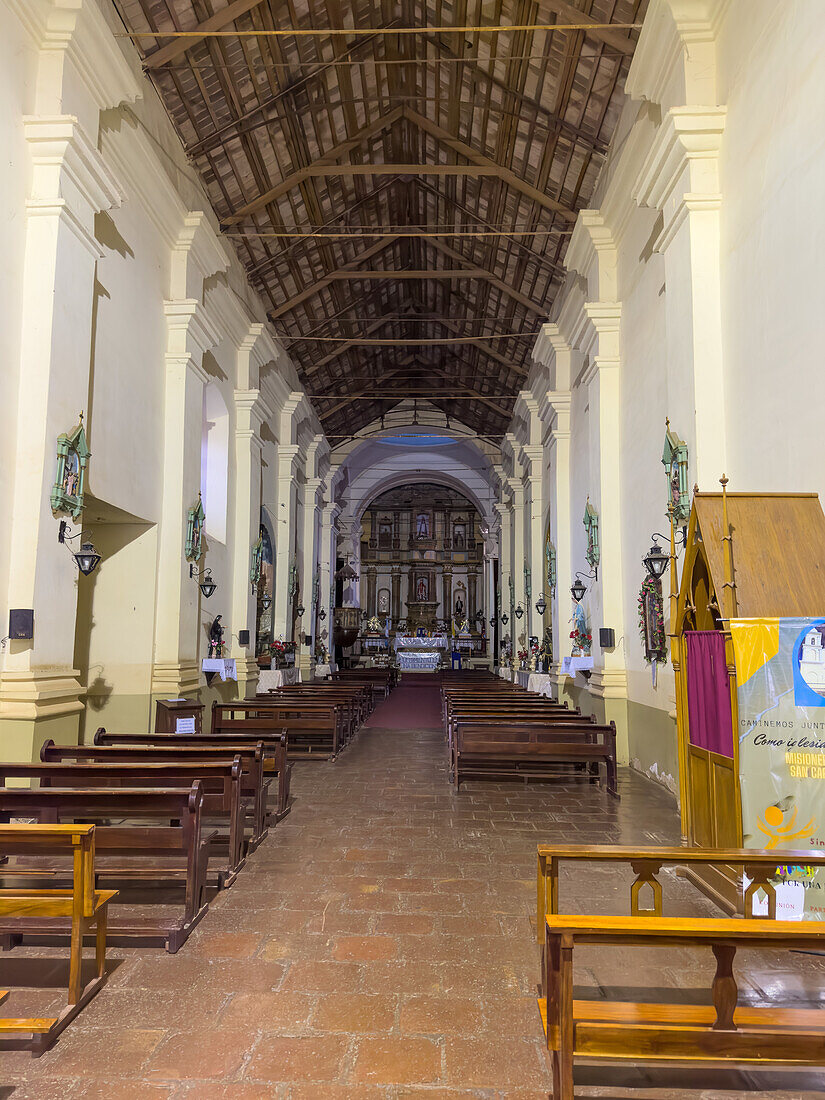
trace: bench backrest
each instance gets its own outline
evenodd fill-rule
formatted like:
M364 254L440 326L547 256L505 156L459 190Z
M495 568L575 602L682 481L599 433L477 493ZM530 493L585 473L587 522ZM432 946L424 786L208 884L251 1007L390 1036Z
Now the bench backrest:
M71 852L73 861L73 907L76 913L85 917L92 917L95 912L95 880L94 871L95 849L95 826L91 824L0 824L0 855L33 855L49 857Z

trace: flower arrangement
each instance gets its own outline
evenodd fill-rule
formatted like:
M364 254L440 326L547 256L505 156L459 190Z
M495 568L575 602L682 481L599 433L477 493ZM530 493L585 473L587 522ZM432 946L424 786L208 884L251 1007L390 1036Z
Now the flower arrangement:
M637 601L639 631L647 664L666 663L668 659L667 640L664 624L661 584L658 578L647 577L642 584Z
M519 661L523 663L528 659L529 653L527 649L519 649L517 654Z
M585 656L589 656L591 652L592 642L592 634L585 629L576 626L570 633L570 637L573 643L573 649L579 651L579 653Z

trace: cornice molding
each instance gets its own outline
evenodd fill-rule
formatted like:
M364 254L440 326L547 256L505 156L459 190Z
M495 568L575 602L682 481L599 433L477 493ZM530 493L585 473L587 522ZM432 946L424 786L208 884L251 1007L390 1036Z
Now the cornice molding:
M89 222L87 228L91 231L94 213L121 205L124 197L120 182L109 168L75 116L69 115L52 116L25 116L23 120L24 134L29 147L33 171L30 201L34 204L61 201L72 207L72 211L79 220Z
M677 202L691 194L701 196L710 201L719 200L718 162L726 120L726 107L677 107L668 111L640 172L634 191L634 198L639 204L663 210L675 191L684 172L688 169L687 187L683 195L678 197Z

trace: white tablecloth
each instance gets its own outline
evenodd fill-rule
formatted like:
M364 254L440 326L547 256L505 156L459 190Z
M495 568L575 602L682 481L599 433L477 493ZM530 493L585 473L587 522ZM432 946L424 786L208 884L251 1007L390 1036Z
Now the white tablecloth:
M333 663L328 664L320 663L315 664L315 679L321 679L330 676L337 670L337 665Z
M429 650L441 648L448 648L448 638L446 634L441 634L428 637L404 636L396 636L394 640L395 649L414 649Z
M532 692L545 694L544 687L550 684L550 674L518 670L518 681L521 686Z
M594 665L594 658L591 656L572 656L562 658L561 673L568 675L574 675L577 671L593 669Z
M301 676L299 667L294 666L283 669L262 670L259 677L258 686L257 690L260 693L276 689L282 686L301 682Z
M509 666L499 666L498 671L498 676L503 679L508 681L512 681L512 671Z
M440 654L436 652L415 652L409 653L403 652L399 654L399 667L403 670L425 669L426 670L434 671L439 667L440 659Z
M202 660L202 671L205 673L215 673L219 674L222 681L230 680L237 680L236 665L236 659L212 658Z

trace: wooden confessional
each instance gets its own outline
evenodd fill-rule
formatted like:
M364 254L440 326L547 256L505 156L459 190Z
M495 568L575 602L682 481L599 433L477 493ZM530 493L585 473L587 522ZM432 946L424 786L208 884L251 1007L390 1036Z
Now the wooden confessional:
M817 494L695 493L688 526L682 576L675 608L672 656L676 678L681 824L684 843L705 847L741 847L743 843L738 746L737 682L729 623L730 618L809 616L822 613L825 608L825 519ZM689 872L696 885L730 912L737 908L738 889L734 872Z

